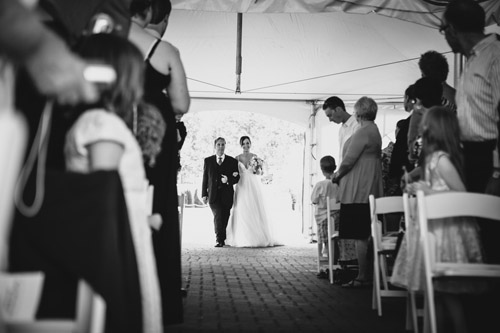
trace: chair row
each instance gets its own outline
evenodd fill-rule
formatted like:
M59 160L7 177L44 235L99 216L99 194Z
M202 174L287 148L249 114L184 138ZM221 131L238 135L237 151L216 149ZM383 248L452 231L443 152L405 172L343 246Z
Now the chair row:
M421 190L412 198L406 193L402 196L375 198L371 195L369 200L372 223L371 227L374 247L374 275L372 308L378 310L378 315L382 316L382 297L407 297L407 306L406 329L418 332L418 316L423 316L423 331L437 333L433 280L445 277L490 278L500 278L500 265L477 263L461 263L439 262L434 257L435 246L433 234L429 232L429 223L441 218L465 216L481 218L494 223L500 222L500 197L483 194L463 192L443 192L425 196ZM390 213L404 213L405 223L417 223L419 229L407 228L406 235L407 240L418 239L418 244L414 244L423 256L424 276L424 287L423 291L424 303L424 309L416 309L415 291L392 288L388 282L390 277L386 259L389 255L394 255L396 250L396 241L394 236L387 237L382 233L384 220L378 218ZM410 231L419 234L409 235Z

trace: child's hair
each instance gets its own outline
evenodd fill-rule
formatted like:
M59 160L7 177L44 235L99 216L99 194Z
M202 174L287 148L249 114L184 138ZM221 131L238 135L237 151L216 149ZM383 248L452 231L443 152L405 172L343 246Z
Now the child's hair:
M137 47L125 38L116 35L106 34L94 34L85 38L79 48L79 54L84 58L91 61L112 66L116 73L116 79L114 83L107 85L101 86L101 96L100 100L97 104L115 113L122 118L129 127L132 127L133 109L140 101L143 95L144 75L145 68L143 58L141 53Z
M464 180L463 164L464 165L462 152L460 144L460 130L456 114L445 107L441 106L436 106L429 109L425 114L421 121L420 128L422 135L422 151L420 155L420 164L423 168L424 175L425 177L425 169L424 164L427 158L435 151L443 151L447 153L452 163L457 170L462 180Z
M336 168L336 164L335 160L332 156L328 155L323 157L320 160L320 167L322 171L328 173L332 173L334 172Z
M155 106L145 102L141 102L138 106L137 111L137 131L135 135L141 149L144 161L146 163L152 168L155 164L156 158L161 151L161 146L164 136L166 128L166 124L159 110Z

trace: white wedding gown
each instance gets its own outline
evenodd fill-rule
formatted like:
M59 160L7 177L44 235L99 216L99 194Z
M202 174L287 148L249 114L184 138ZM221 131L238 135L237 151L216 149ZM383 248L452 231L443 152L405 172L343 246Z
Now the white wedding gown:
M251 168L247 169L242 162L238 162L238 166L240 174L240 179L236 186L234 204L226 233L227 235L226 243L231 246L238 247L267 247L280 245L268 213L265 200L261 186L260 176L254 174Z

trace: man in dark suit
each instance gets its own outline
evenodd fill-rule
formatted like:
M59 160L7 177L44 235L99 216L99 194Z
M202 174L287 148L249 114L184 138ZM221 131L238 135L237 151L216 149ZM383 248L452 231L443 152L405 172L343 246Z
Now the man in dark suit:
M202 198L205 205L208 201L214 216L214 223L216 238L216 243L215 247L222 247L225 245L226 233L231 207L232 209L234 194L234 189L233 185L239 181L240 176L238 170L238 164L237 160L230 156L224 154L225 146L226 142L224 138L220 137L215 140L214 145L216 153L215 155L205 158L204 163L203 179L202 184Z

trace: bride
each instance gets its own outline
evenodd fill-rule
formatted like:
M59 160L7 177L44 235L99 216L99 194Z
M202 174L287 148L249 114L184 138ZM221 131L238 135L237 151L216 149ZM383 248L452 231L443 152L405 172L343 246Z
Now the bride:
M259 175L262 173L262 168L255 168L251 165L252 158L257 156L250 152L251 140L247 135L240 138L240 144L244 152L237 156L240 179L236 186L234 205L227 231L227 244L236 247L265 247L279 245L275 235L267 210L261 187L261 180Z

